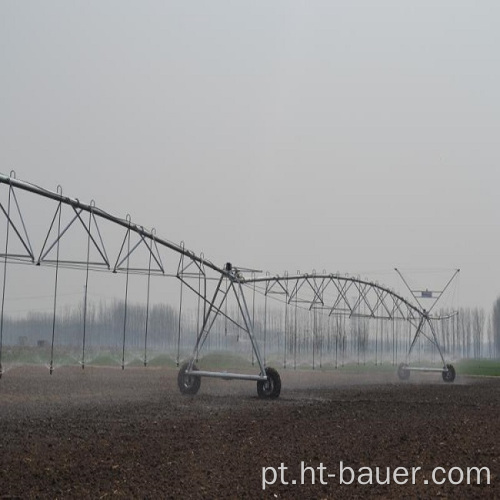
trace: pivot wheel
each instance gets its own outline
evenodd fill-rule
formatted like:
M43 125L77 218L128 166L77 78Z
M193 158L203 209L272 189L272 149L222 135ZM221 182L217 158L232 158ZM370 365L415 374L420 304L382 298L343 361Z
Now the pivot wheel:
M178 374L178 385L180 390L182 394L193 395L197 393L200 388L201 382L201 377L192 375L187 375L186 372L189 367L189 362L185 362L181 367ZM193 363L191 370L195 371L199 369Z
M400 363L400 365L398 367L398 371L397 371L399 379L402 380L408 380L410 376L410 370L408 369L408 365L405 363Z
M442 374L443 381L450 383L454 381L456 376L456 373L454 368L452 364L447 364L446 367L447 371L443 371Z
M257 382L257 393L260 398L265 398L274 399L279 397L281 389L281 381L279 373L273 368L269 367L265 369L267 380Z

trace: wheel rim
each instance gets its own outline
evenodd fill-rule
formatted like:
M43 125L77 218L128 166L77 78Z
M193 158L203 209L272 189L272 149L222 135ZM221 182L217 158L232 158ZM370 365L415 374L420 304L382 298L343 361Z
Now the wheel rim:
M257 382L257 390L259 397L264 398L269 398L273 399L278 397L280 393L281 385L281 381L278 373L275 369L268 367L265 370L266 378L262 379Z
M409 378L409 372L408 365L404 363L401 363L398 368L398 376L401 380L405 380Z
M450 364L444 367L448 370L444 372L443 373L443 380L448 383L454 382L456 374L454 367Z
M193 387L194 383L194 377L189 375L183 375L182 382L184 388L186 389L190 389Z
M187 373L189 369L189 363L185 362L181 368L178 374L178 386L182 393L187 394L195 394L198 392L200 385L200 378L196 376L191 373ZM191 369L193 371L197 371L196 365L192 364Z
M273 394L272 393L274 389L274 384L271 378L267 377L269 378L264 382L263 389L264 393L267 395Z

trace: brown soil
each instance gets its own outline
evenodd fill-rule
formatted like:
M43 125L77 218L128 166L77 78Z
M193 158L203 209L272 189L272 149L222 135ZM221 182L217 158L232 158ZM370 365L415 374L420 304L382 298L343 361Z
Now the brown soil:
M440 497L449 498L500 498L500 380L458 378L452 385L441 382L439 374L421 374L402 384L394 375L363 377L338 371L323 372L280 370L283 386L279 400L258 400L254 382L203 379L197 396L181 396L177 387L177 371L165 369L59 368L51 375L42 367L18 367L6 372L0 382L0 498L361 498ZM339 461L357 471L361 467L392 467L420 467L416 484L396 485L392 479L390 485L339 485ZM438 466L448 469L452 467L488 467L491 472L490 484L473 485L431 484L431 471ZM262 491L262 467L279 467L282 462L287 468L284 477L289 485L275 484ZM318 469L314 485L308 471L305 484L300 484L300 463L310 466L325 465L324 484L320 484Z

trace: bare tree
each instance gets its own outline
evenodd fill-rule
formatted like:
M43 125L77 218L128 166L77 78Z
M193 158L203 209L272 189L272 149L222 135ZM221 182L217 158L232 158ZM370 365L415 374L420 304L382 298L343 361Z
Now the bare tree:
M459 330L459 341L461 344L461 355L464 359L470 357L470 349L471 327L471 312L470 308L460 308L459 315L459 322L458 326Z
M483 309L477 307L472 310L472 331L473 351L473 355L476 359L481 357L482 353L484 324L485 322L485 313Z
M490 360L493 356L493 352L494 338L492 323L492 314L488 314L487 327L487 339L489 356Z
M500 359L500 297L496 299L496 300L493 306L492 321L493 342L494 352L496 357Z

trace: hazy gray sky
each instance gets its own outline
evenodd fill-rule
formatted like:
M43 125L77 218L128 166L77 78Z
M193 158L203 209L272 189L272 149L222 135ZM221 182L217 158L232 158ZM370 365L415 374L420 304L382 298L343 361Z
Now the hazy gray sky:
M462 305L490 305L500 292L499 168L500 106L500 3L496 1L217 1L85 1L1 1L0 6L0 172L16 169L18 177L54 190L61 183L65 194L96 204L120 217L129 212L135 222L157 229L158 234L200 252L219 265L227 261L276 273L317 270L381 276L380 282L395 281L393 268L428 270L461 268L460 297Z

